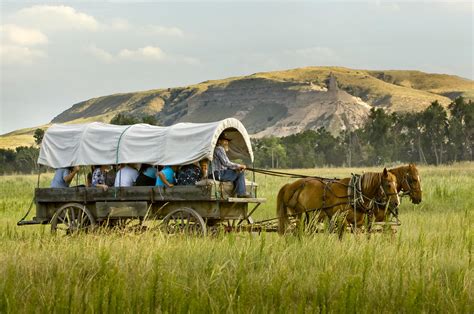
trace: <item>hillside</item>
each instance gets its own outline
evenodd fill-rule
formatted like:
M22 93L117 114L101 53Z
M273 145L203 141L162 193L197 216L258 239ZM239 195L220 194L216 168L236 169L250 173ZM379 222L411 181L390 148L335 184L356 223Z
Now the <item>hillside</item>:
M353 129L359 127L364 121L371 107L379 107L391 111L421 111L436 99L445 107L456 97L461 95L469 99L474 99L474 88L473 81L450 75L397 70L379 71L358 70L340 67L307 67L290 70L258 73L247 76L208 81L189 86L110 95L87 100L76 104L52 119L51 123L81 123L93 121L107 122L117 114L123 112L136 115L155 114L161 125L169 125L179 122L200 122L213 121L228 117L239 118L254 136L278 135L282 136L308 129L315 129L324 126L335 135L344 129ZM0 136L0 147L13 147L21 145L29 145L33 143L32 135L35 128L16 131Z

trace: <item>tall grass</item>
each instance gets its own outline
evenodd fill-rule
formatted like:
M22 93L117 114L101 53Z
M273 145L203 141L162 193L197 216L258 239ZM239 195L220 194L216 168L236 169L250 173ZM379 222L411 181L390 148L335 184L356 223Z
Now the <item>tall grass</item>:
M273 233L251 234L229 234L214 238L196 238L165 235L157 232L140 234L128 233L89 234L70 237L55 237L50 235L48 226L16 227L15 223L29 204L36 176L7 176L0 179L0 312L225 312L415 312L474 313L472 252L474 196L474 163L442 168L422 168L423 202L416 206L405 199L400 208L402 224L397 234L357 235L347 234L341 242L336 235L326 234L281 237ZM289 180L273 177L257 176L261 196L268 198L268 203L255 213L256 220L275 217L275 200L279 187ZM300 173L334 177L348 176L363 169L310 169ZM40 185L47 186L49 177L44 177Z

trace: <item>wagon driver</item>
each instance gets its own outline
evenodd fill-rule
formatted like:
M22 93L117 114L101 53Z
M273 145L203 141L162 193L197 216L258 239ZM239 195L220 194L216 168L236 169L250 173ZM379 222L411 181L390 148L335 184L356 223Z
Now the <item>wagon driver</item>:
M244 171L247 167L245 165L234 163L229 160L226 153L229 149L229 142L232 140L223 132L218 139L214 152L213 157L212 164L212 168L214 176L218 181L233 181L237 197L251 197L246 192L245 180L245 176Z

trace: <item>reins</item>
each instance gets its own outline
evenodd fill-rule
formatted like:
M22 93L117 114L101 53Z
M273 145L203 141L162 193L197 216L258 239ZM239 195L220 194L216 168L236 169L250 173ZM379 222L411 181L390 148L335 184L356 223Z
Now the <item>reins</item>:
M269 170L265 169L251 168L246 168L247 170L267 175L279 177L298 178L313 178L322 180L327 181L332 181L339 180L339 178L329 178L317 176L302 175L300 174L291 173L276 171Z

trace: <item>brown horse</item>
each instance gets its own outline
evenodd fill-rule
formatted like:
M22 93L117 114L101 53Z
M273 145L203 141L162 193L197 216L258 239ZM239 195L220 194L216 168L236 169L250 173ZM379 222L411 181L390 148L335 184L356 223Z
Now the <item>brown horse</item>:
M403 195L409 195L410 198L413 204L417 204L421 203L422 199L422 194L421 181L418 170L415 164L410 164L406 166L402 166L387 170L391 173L396 176L397 180L397 193L403 192ZM387 215L392 211L395 216L398 215L398 209L388 210L386 206L376 206L374 213L374 220L377 222L382 222L387 219Z
M277 199L277 214L279 222L279 233L282 234L286 232L289 221L289 215L296 215L300 222L302 214L312 212L324 212L331 220L333 216L339 213L346 215L346 220L354 227L361 226L364 221L364 217L371 212L376 204L389 204L390 208L396 208L399 204L399 199L397 191L397 183L395 175L389 173L385 167L382 173L365 173L359 177L355 175L349 178L329 180L316 178L308 178L300 179L292 183L284 185L279 191Z

